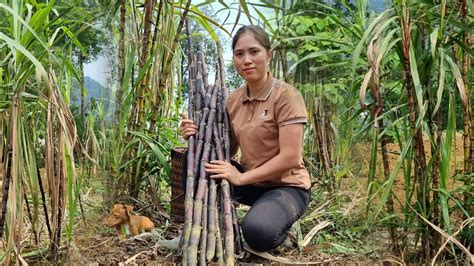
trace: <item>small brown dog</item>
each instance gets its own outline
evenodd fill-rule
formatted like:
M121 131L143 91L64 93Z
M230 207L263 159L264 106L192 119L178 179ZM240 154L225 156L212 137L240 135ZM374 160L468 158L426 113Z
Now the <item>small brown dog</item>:
M132 215L133 207L129 205L115 204L109 215L105 221L105 225L109 227L115 227L118 235L120 239L125 239L125 235L121 229L122 225L127 226L131 235L135 236L139 234L143 231L150 231L154 228L154 224L149 218L144 216Z

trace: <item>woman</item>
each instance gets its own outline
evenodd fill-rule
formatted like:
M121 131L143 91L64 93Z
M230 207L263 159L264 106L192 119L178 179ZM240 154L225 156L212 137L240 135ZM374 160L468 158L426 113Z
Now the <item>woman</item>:
M268 35L258 26L244 26L237 31L232 43L234 65L246 84L231 93L226 102L231 124L231 154L235 154L239 147L241 152L240 166L221 161L212 161L204 166L212 178L226 178L234 187L234 198L240 203L251 206L243 221L242 230L245 241L251 247L259 251L267 251L278 247L285 239L289 230L294 222L301 217L308 205L310 198L310 180L308 171L304 167L302 156L303 126L307 121L307 114L302 96L295 88L273 77L268 68L272 57L271 46ZM182 135L186 139L197 132L197 126L190 119L183 119L181 126Z

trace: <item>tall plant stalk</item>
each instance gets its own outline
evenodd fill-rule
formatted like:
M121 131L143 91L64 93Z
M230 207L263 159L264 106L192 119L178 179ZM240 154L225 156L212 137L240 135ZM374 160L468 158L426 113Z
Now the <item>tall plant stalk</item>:
M116 100L117 106L115 110L115 120L118 124L121 118L121 110L123 109L118 106L123 103L123 92L125 84L124 85L125 65L125 32L126 10L126 0L120 0L119 30L119 34L118 61L118 73L117 77L118 81L118 86L116 94ZM117 129L119 128L117 125Z
M415 87L412 73L412 69L417 67L415 62L413 62L413 50L411 37L412 25L410 19L410 12L406 1L402 1L402 19L401 23L402 35L402 42L403 64L405 83L405 89L407 98L407 102L409 110L409 123L414 140L415 160L415 178L419 184L417 192L419 204L423 213L426 213L429 206L429 195L427 190L426 175L425 176L426 163L423 139L421 128L417 123L420 111L416 106L422 106L421 99L414 98ZM430 253L428 241L427 225L420 218L419 225L423 229L421 233L421 244L423 257L427 258Z

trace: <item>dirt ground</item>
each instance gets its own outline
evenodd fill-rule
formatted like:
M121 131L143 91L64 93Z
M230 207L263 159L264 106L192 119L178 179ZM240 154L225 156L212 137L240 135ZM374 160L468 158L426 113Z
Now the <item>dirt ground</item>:
M357 144L352 150L353 160L355 162L361 162L358 164L359 170L357 175L361 179L361 187L367 188L367 181L368 169L370 161L370 145ZM456 137L452 144L456 146L452 151L450 165L450 176L454 176L455 173L462 173L463 169L463 160L464 156L463 143L463 138L462 134L456 134ZM400 211L405 202L405 181L401 168L396 178L392 189L395 195L394 203L395 211ZM392 143L388 143L387 148L389 159L389 167L391 172L395 168L400 152L400 148L398 144ZM380 181L384 180L381 155L380 147L379 145L377 156L377 168L376 179ZM431 146L426 136L424 138L424 144L427 164L431 158ZM453 177L448 184L448 190L449 190L462 186L462 182L455 180ZM414 168L412 165L412 172Z
M158 245L155 240L141 240L119 241L112 229L104 229L103 225L96 224L96 230L85 230L81 226L77 232L76 243L81 255L90 263L95 262L101 264L116 263L130 261L139 264L145 263L162 264L178 264L182 261L177 252ZM324 262L329 263L372 264L397 263L401 260L390 255L386 248L388 245L388 235L384 232L373 232L377 235L379 250L377 256L371 258L362 254L351 256L336 256L320 253L319 250L325 247L316 245L306 247L301 251L294 247L288 247L282 248L270 254L276 257L281 257L296 262L312 264ZM463 146L462 135L457 135L455 143L456 147L453 153L452 164L452 169L462 170ZM245 256L237 261L238 264L261 264L265 265L282 264L273 260L269 260L248 252ZM394 192L401 201L395 206L399 210L404 198L404 184L403 175L400 173L394 185ZM177 237L182 226L180 223L172 223L163 231L162 238L171 239ZM389 144L388 148L390 156L390 168L393 169L396 163L400 150L397 144ZM367 147L358 151L364 154L362 160L364 164L368 165L370 150L364 151ZM364 179L353 195L364 194L362 191L366 189L366 183ZM425 139L426 154L430 154L429 142ZM456 185L453 181L450 185L454 186Z
M178 239L183 223L171 221L166 222L164 218L154 217L154 221L158 229L150 235L145 233L142 237L119 240L114 229L105 227L102 221L108 214L96 210L87 215L86 224L81 220L77 221L74 242L68 250L63 250L62 262L66 264L72 263L103 264L129 264L174 265L181 264L182 259L175 250L164 246L162 240ZM330 263L335 262L339 263L362 264L383 264L383 262L398 261L388 253L381 252L375 257L368 258L365 254L346 256L340 255L336 256L319 251L328 247L321 245L310 245L299 251L294 241L292 246L283 246L269 254L274 258L269 259L247 252L242 253L237 261L237 265L293 265L297 263L309 264ZM379 237L380 242L387 243L388 234L384 237ZM98 202L99 198L92 197L87 199L91 202ZM283 263L279 259L291 261L295 263ZM39 258L31 258L31 262L37 262ZM88 206L93 209L98 206ZM171 246L177 243L173 242Z
M84 195L83 200L86 220L77 219L74 240L68 249L62 249L60 263L65 264L75 263L84 264L118 264L123 263L140 264L174 265L182 262L176 251L159 244L158 240L177 238L182 227L181 223L171 221L162 215L152 217L158 230L151 236L146 236L136 239L119 240L114 229L105 227L102 222L108 213L100 203L104 201L102 197L91 192ZM320 251L328 248L324 244L307 246L300 250L294 246L292 247L287 246L270 253L275 257L279 257L304 264L336 263L361 265L372 264L399 264L401 260L392 256L388 249L388 235L385 231L375 232L366 238L378 249L370 254L362 252L355 255L340 255L330 254ZM353 160L360 162L361 168L359 173L355 168L354 176L359 180L357 184L351 183L346 183L348 196L354 198L353 202L343 212L347 215L355 205L360 204L365 199L366 181L364 177L364 172L370 158L370 147L360 146L355 148ZM243 257L237 260L238 265L279 265L283 263L271 260L246 252ZM462 151L462 135L456 135L456 148L452 156L452 170L462 170L463 149ZM404 180L400 173L394 185L394 193L403 201L396 205L398 210L403 203L404 191ZM392 170L396 162L399 151L398 145L390 144L388 148L390 152L390 166ZM25 258L30 264L47 263L47 259L36 256ZM425 140L425 146L429 154L429 143ZM453 181L452 186L457 186Z

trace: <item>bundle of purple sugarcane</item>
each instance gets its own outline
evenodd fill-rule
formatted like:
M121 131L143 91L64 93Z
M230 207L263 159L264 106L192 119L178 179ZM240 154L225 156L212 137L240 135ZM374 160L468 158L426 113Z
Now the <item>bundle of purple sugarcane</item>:
M203 51L200 45L195 55L193 51L193 44L188 23L186 27L188 35L189 53L189 95L188 114L198 127L198 133L194 136L189 137L188 142L187 173L185 203L185 220L180 243L183 260L183 265L203 265L216 260L219 264L234 265L234 252L241 253L242 247L240 232L237 223L236 212L231 197L231 188L229 183L226 179L218 180L210 179L208 174L206 174L204 164L212 160L219 160L230 161L230 151L229 122L226 114L225 101L227 93L224 83L224 69L222 55L222 48L218 42L218 64L215 84L208 84L208 73Z

